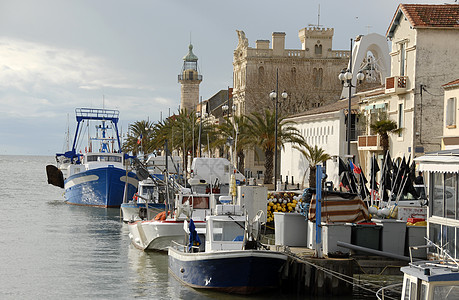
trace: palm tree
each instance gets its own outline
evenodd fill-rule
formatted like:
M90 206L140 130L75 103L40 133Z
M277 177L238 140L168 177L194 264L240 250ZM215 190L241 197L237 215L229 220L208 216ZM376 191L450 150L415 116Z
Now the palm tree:
M151 136L152 140L151 145L152 149L163 151L166 139L168 140L168 147L169 151L177 150L177 151L182 153L183 163L184 168L186 169L187 160L186 158L189 153L193 156L198 155L199 143L202 146L203 137L209 136L209 139L214 139L215 130L213 125L205 118L199 118L194 111L181 110L178 114L175 114L161 122L155 124L153 132ZM199 131L201 127L201 140L199 140Z
M264 151L265 157L265 170L264 183L267 184L272 183L273 173L273 161L275 146L275 112L270 110L265 110L264 115L258 112L255 112L248 116L247 115L249 128L248 133L248 138L252 146L258 146ZM278 149L283 148L285 143L290 143L299 144L304 143L304 140L300 133L293 125L297 123L290 121L286 121L284 116L278 116Z
M150 138L153 133L150 129L155 125L153 123L146 120L141 120L129 125L129 131L127 139L123 145L123 152L130 152L134 155L141 153L145 154L150 153L151 143L151 138Z
M309 167L309 187L316 188L316 166L320 163L326 162L327 160L332 159L330 155L326 153L324 149L320 148L316 145L313 147L305 143L301 147L293 146L293 148L297 149L304 157L308 161ZM304 172L302 181L303 183L306 176L307 168Z
M217 127L217 133L216 137L210 146L215 148L218 147L228 147L226 143L229 136L235 141L235 147L234 151L236 152L237 160L237 169L242 173L244 173L244 163L245 155L244 151L248 149L251 145L250 141L251 141L250 137L248 133L249 129L248 124L248 119L243 115L238 116L234 116L231 118L226 117L224 122Z
M375 133L380 135L381 139L381 145L383 149L383 153L386 153L389 149L389 138L388 134L400 134L403 130L403 128L398 128L397 123L394 121L383 117L383 118L378 120L371 124L370 125L371 130Z

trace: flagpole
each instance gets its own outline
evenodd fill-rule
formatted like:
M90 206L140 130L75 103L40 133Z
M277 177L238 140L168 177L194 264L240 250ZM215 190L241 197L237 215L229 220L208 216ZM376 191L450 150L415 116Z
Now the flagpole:
M374 163L375 161L375 156L373 152L373 154L371 168L371 172L372 172L370 176L371 184L370 201L372 207L374 204L374 183L376 179L376 175L374 171L375 169Z
M385 186L385 177L386 167L388 156L389 151L386 151L385 157L383 163L383 165L381 173L381 178L382 178L380 187L380 191L382 195L382 197L380 197L380 202L378 205L378 207L381 206L381 202L384 200Z

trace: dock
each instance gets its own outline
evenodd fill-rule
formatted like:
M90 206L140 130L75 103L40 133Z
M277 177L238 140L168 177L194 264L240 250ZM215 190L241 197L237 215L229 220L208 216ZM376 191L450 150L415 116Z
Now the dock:
M354 255L344 258L316 258L314 250L304 247L296 247L274 246L274 250L287 252L289 257L281 275L281 289L285 291L316 296L327 296L350 295L352 294L356 281L354 277L361 274L384 275L402 275L399 267L406 266L409 262L377 256Z

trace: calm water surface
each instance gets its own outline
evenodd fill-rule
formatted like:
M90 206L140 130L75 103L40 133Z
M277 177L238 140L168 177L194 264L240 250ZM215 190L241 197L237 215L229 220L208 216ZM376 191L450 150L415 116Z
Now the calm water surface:
M2 222L0 229L0 299L178 299L293 299L294 295L282 295L276 291L254 297L242 297L209 292L202 292L183 286L170 275L167 268L168 258L165 254L139 251L130 244L127 226L120 220L120 209L107 209L67 205L63 201L63 190L47 184L45 165L54 163L54 157L32 156L0 156L0 197ZM353 296L355 298L367 299L367 296Z

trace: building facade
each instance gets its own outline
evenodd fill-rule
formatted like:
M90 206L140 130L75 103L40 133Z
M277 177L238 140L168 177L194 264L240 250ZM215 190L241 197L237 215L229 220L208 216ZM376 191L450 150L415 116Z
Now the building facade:
M459 116L458 102L459 96L459 79L450 82L443 85L444 93L444 116L442 144L442 150L448 150L455 149L459 148L459 128L458 124Z
M325 171L328 176L327 181L333 182L334 189L339 187L339 162L338 157L343 157L347 154L346 121L347 116L348 100L346 99L319 108L313 109L304 113L295 115L289 118L297 123L296 127L301 133L308 145L313 146L317 146L332 157L332 160L328 160L324 165ZM304 187L308 187L309 169L309 163L302 154L289 143L287 143L281 153L281 179L290 183L299 184ZM354 98L351 104L353 115L351 130L351 141L355 141L356 135L355 126L356 114L358 106L358 99ZM351 143L351 155L355 155L357 150L354 142Z
M233 96L237 109L237 114L248 114L256 110L273 109L274 105L269 98L269 93L277 87L280 92L285 90L289 95L286 101L279 105L281 112L289 115L303 112L309 109L329 103L339 98L342 88L336 77L342 69L346 67L349 59L349 51L333 50L332 45L334 31L331 27L325 29L313 27L299 30L299 36L303 49L285 49L285 40L286 34L282 32L273 32L272 37L272 48L268 40L257 40L255 48L250 47L243 31L238 31L239 43L234 53L233 64Z
M459 39L459 25L457 21L459 14L459 5L434 5L399 4L385 36L391 40L392 48L390 53L391 59L391 69L390 76L386 78L384 89L372 90L358 94L361 100L360 108L369 125L379 114L384 114L390 119L396 122L399 128L403 128L402 133L389 135L390 141L389 146L392 157L417 157L426 153L440 150L443 131L443 84L456 79L459 72L459 43L451 42ZM359 140L358 149L361 162L367 162L374 153L382 159L382 148L378 146L379 136L374 137L368 125L367 129ZM368 145L368 139L375 141Z
M333 50L332 45L334 30L330 28L309 27L299 30L299 37L301 44L301 49L285 49L285 32L273 32L272 37L272 46L269 40L257 40L255 48L250 47L244 32L238 30L238 45L234 51L233 64L233 99L236 109L236 115L247 115L255 111L261 112L266 109L274 110L275 104L268 98L271 91L278 90L279 94L286 90L288 96L286 100L279 101L278 108L279 114L288 115L296 114L334 102L338 100L343 88L337 79L337 75L342 69L347 67L349 56L349 51L339 50ZM247 153L245 163L247 176L259 177L264 172L264 153L254 150Z

